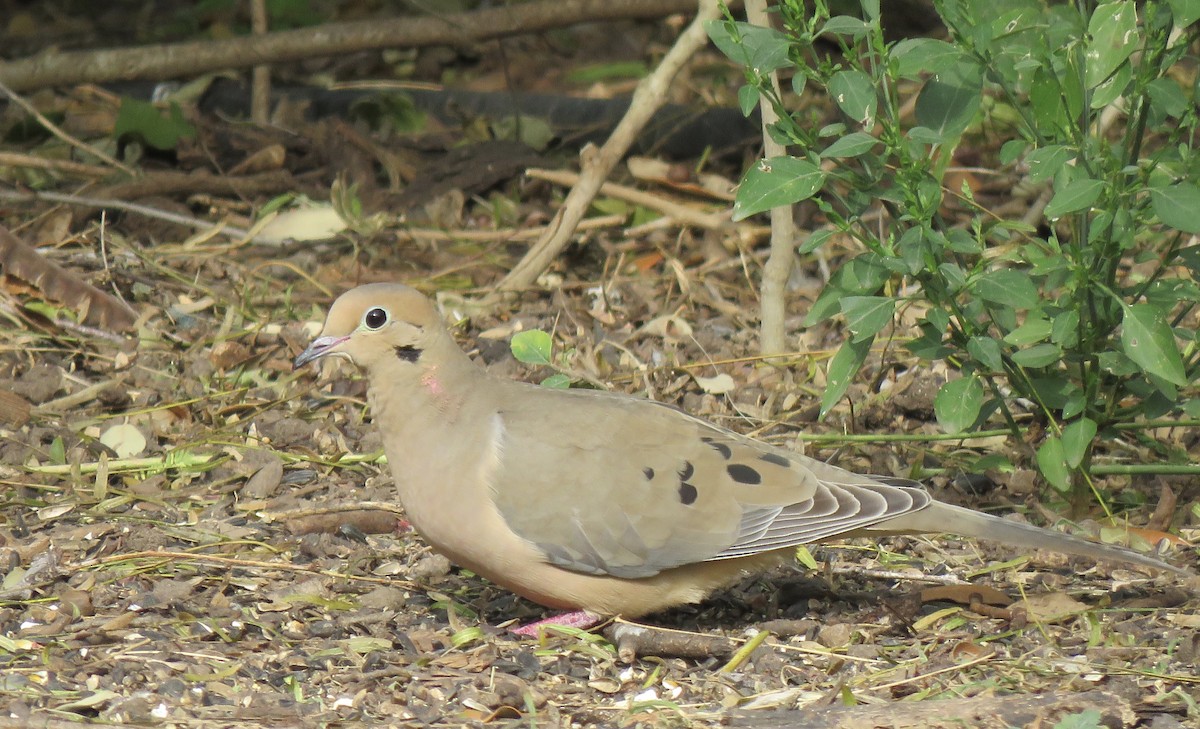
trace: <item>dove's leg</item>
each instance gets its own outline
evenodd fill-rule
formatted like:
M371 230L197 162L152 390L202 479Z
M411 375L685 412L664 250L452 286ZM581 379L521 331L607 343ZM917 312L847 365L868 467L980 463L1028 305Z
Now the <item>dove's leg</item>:
M603 621L602 617L590 612L580 610L553 616L511 629L512 634L528 637L538 637L541 627L565 627L583 630L593 627Z

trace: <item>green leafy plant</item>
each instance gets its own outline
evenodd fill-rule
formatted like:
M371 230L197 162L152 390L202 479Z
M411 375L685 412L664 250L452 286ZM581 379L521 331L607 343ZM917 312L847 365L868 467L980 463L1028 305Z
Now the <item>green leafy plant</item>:
M519 361L526 364L555 367L556 368L564 367L568 353L560 354L558 358L559 366L553 356L553 342L550 334L540 330L528 330L514 334L510 342L510 349L514 357ZM542 380L541 386L563 389L569 388L573 377L560 371Z
M915 313L920 331L904 345L922 360L946 360L963 375L946 383L935 400L935 415L946 432L968 431L997 416L1019 437L1018 417L1028 410L1047 430L1036 451L1036 463L1050 485L1080 502L1096 491L1091 475L1094 444L1138 420L1200 416L1200 403L1190 388L1200 374L1195 307L1200 303L1200 247L1188 242L1200 229L1196 88L1178 69L1192 63L1200 0L1137 4L1128 0L1052 4L1028 0L934 0L951 41L917 38L888 43L882 33L878 0L862 0L860 17L833 15L825 1L782 0L782 32L728 19L710 24L710 35L721 50L745 68L747 83L738 96L747 114L764 97L782 117L769 133L794 153L760 161L745 174L735 202L735 219L812 198L828 222L799 246L800 253L812 252L835 236L852 240L857 253L843 263L809 311L807 325L842 316L849 337L829 363L822 416L838 402L901 306ZM994 157L985 163L1041 195L1046 209L1019 217L983 207L968 184L952 185L949 175L956 151L965 145ZM823 92L832 100L837 119L810 104L791 103L795 97ZM766 79L772 69L792 76L791 93L776 94Z
M171 102L165 116L155 104L126 97L122 99L114 127L114 136L121 141L138 141L158 150L173 150L181 139L189 139L195 137L195 128L184 118L181 108L177 103Z

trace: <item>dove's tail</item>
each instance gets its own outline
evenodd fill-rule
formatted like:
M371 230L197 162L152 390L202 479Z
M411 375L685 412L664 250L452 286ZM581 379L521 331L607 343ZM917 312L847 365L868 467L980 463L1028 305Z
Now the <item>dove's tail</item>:
M1170 564L1157 558L1122 547L1099 543L939 502L931 501L927 507L892 517L862 531L893 533L950 533L966 537L990 540L1028 549L1039 548L1101 561L1112 561L1140 565L1184 575L1193 575L1190 571Z

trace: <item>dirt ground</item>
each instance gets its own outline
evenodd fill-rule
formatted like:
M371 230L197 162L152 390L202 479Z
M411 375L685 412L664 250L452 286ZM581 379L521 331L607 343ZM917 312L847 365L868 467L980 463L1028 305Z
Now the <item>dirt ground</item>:
M516 177L470 195L450 193L422 205L422 222L384 217L327 241L265 246L195 232L154 218L39 202L3 203L0 220L61 267L130 303L139 318L128 335L70 324L65 307L8 270L0 292L0 726L63 726L80 722L180 727L457 726L945 726L1200 727L1200 603L1197 580L946 538L895 538L811 546L797 563L745 581L705 601L640 621L659 629L646 637L620 621L594 633L550 632L538 640L517 638L505 629L547 612L451 565L405 527L358 376L341 366L292 372L292 360L313 337L333 296L359 283L397 279L437 296L465 349L498 373L538 381L555 370L518 364L507 347L512 333L533 328L553 332L560 370L622 391L666 401L737 430L864 472L923 477L938 498L979 508L1019 511L1044 526L1066 507L1045 496L1021 447L1004 438L944 440L932 416L932 398L945 373L919 368L894 346L873 356L847 400L823 423L816 420L825 363L844 335L834 328L802 329L801 318L820 290L823 268L848 252L799 261L789 294L789 335L797 353L781 368L756 359L757 286L767 242L749 228L706 231L672 224L631 228L635 211L605 197L594 214L625 213L621 222L585 230L536 287L497 309L476 303L529 246L511 231L544 226L561 202L562 187ZM1161 500L1174 500L1171 560L1195 567L1200 525L1200 485L1191 479L1110 477L1099 486L1143 525ZM150 172L191 171L208 159L241 160L274 142L209 116L189 153L140 162ZM335 133L328 121L304 125L280 165L298 188L324 197L342 172L320 145ZM236 222L272 196L180 188L138 197L139 204ZM999 450L1019 464L1015 473L971 472L977 457ZM640 26L630 48L660 50L670 28ZM1194 435L1164 428L1155 438L1196 454ZM1111 541L1122 535L1085 517L1070 529ZM622 169L619 181L678 198L679 192L634 180ZM694 196L688 204L713 211L728 203ZM737 179L741 157L713 170ZM1164 532L1135 534L1143 549ZM713 54L697 60L697 70L720 65ZM387 199L381 192L359 188L363 200ZM569 167L572 152L546 163Z

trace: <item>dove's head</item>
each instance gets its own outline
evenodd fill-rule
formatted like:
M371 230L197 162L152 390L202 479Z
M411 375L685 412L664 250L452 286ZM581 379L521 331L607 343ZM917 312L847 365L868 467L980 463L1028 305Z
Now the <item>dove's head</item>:
M380 283L361 286L344 293L332 305L321 334L294 362L294 369L329 355L345 357L360 367L369 370L387 360L417 361L425 351L445 338L445 329L440 315L430 300L415 289L399 284Z

